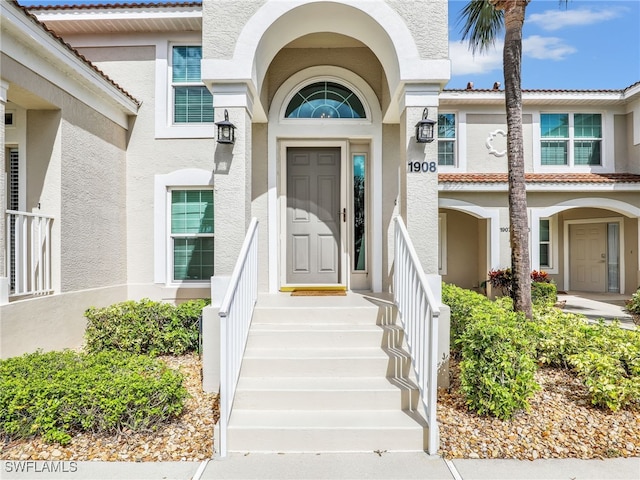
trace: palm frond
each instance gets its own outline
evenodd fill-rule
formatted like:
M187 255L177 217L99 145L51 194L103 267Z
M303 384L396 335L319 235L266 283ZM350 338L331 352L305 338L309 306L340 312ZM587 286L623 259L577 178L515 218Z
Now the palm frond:
M470 0L468 4L461 10L458 17L457 24L464 24L461 30L462 36L462 40L468 40L469 46L473 54L477 53L481 53L485 51L494 44L499 32L504 28L504 18L503 11L495 9L489 0Z

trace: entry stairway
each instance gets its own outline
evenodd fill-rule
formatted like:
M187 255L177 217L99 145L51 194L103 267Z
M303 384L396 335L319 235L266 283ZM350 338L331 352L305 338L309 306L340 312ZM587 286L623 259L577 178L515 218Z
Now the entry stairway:
M230 452L324 452L421 451L426 449L426 423L419 411L419 392L411 377L411 360L403 344L403 331L395 322L394 309L390 303L350 293L344 297L293 297L287 294L260 296L254 314L228 429L227 445Z

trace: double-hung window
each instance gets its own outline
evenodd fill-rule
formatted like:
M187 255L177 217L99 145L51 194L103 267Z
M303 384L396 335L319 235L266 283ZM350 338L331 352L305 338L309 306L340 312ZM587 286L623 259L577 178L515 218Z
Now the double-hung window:
M541 115L540 121L541 131L541 165L546 166L602 166L601 144L602 140L602 121L601 114L589 113L547 113Z
M201 68L202 50L201 46L177 45L172 46L171 79L173 98L173 124L202 123L213 123L214 118L212 96L208 89L201 83Z
M539 263L541 268L550 268L553 266L552 261L551 238L551 226L549 218L541 218L539 224Z
M208 281L214 272L214 226L213 189L170 189L170 241L173 255L172 270L172 278L174 282L189 281Z
M454 113L440 113L438 116L437 135L438 139L438 164L442 166L456 166L456 119Z

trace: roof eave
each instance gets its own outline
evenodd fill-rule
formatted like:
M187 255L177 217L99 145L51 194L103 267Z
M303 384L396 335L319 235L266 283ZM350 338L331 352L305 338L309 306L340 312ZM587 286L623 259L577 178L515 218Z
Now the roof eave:
M60 39L47 30L18 5L1 1L2 30L8 35L3 40L3 52L21 63L29 61L29 68L52 81L56 80L56 71L58 75L58 86L64 88L64 82L74 81L81 88L76 90L78 99L105 115L124 128L128 128L128 117L137 114L140 103L118 87L101 72ZM43 60L37 62L26 57L22 51L17 51L18 44L24 49L25 45L34 57ZM17 42L11 41L12 36Z

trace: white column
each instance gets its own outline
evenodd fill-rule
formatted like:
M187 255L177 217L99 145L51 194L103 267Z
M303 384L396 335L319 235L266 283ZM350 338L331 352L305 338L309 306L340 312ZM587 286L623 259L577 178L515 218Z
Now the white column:
M401 128L400 168L401 184L401 212L421 263L427 274L438 274L438 203L437 142L427 143L417 143L415 136L415 124L423 118L423 109L428 108L428 118L437 122L439 85L412 85L405 87L400 124Z
M212 85L213 101L216 122L224 119L224 113L227 109L230 122L235 125L235 144L216 144L214 159L215 168L214 175L215 246L214 261L216 275L231 275L251 219L252 181L251 175L252 155L251 147L252 143L252 96L246 84Z

